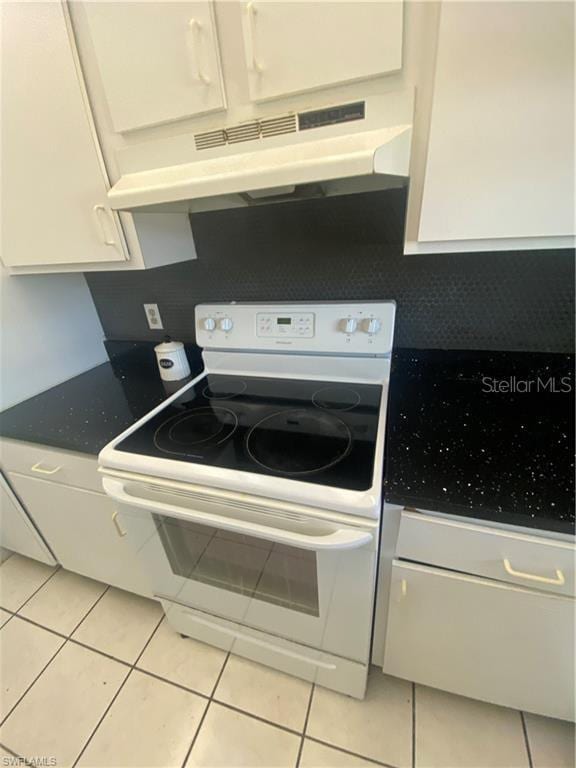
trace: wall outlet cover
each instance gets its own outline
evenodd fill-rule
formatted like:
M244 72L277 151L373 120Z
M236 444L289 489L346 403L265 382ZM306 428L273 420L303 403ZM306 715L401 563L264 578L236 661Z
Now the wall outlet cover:
M157 304L145 303L144 308L149 328L153 330L163 330L163 325L162 321Z

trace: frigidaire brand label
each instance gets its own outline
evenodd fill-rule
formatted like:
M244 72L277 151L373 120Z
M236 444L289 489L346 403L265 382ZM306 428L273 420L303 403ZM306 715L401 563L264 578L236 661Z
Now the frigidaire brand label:
M161 359L160 358L159 363L161 367L166 369L170 368L174 366L174 362L172 360L168 359Z

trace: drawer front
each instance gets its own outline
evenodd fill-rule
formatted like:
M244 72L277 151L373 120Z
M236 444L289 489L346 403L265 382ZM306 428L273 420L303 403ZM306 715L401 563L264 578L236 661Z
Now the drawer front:
M169 624L178 632L224 650L232 650L234 654L340 692L362 699L365 695L368 669L366 665L347 659L322 652L315 649L232 622L165 600L161 600Z
M447 691L517 709L563 719L574 719L574 602L572 598L527 590L512 586L417 565L394 561L384 666L386 673Z
M18 441L2 439L0 443L0 460L3 468L8 472L14 472L45 480L103 493L102 481L98 471L98 465L96 457L87 456L71 452Z
M21 475L10 473L9 480L36 525L54 553L59 563L65 568L91 578L141 595L150 596L151 590L140 563L134 552L130 536L113 517L116 510L114 502L105 495Z
M508 531L443 519L422 513L403 510L396 554L397 559L408 560L481 576L533 589L567 595L575 595L575 560L576 548L573 543L520 534Z

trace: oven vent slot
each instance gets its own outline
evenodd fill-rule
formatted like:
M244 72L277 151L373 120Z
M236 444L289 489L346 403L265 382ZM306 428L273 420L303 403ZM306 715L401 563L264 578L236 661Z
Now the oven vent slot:
M156 486L149 484L139 484L139 488L144 489L154 494L155 497L178 496L191 501L196 501L212 505L219 505L224 504L228 507L240 510L262 514L279 519L283 519L297 521L302 521L302 515L284 510L280 511L263 506L257 505L235 500L227 497L223 500L207 495L195 493L173 488L167 489L161 489Z

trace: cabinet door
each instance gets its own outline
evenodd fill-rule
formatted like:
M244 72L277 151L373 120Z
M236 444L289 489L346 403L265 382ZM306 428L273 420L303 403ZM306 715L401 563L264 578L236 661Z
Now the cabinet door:
M56 562L48 548L19 502L6 482L2 474L0 474L0 546L9 550L54 566Z
M418 240L433 241L573 235L574 231L574 7L572 3L509 2L487 3L443 2L441 15L431 123Z
M574 718L574 600L569 597L547 594L433 568L394 561L385 651L384 672L454 693L548 716L566 719Z
M193 2L87 2L84 7L114 129L119 132L180 120L192 116L225 108L225 103L216 30L211 0Z
M248 70L250 95L256 101L381 75L401 68L403 14L402 0L354 2L350 0L318 0L311 2L257 0L242 0L242 20L246 62Z
M51 482L9 473L10 481L61 565L67 569L126 590L149 596L150 592L147 581L133 552L128 535L114 523L115 505L106 495L61 485Z
M125 257L117 216L107 208L107 184L91 121L77 72L63 7L58 1L46 2L9 2L1 4L2 24L2 261L8 266L71 264L122 261Z

